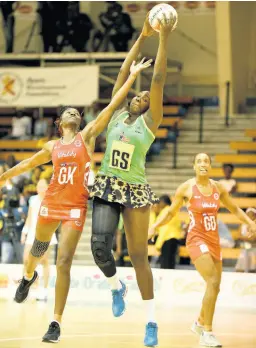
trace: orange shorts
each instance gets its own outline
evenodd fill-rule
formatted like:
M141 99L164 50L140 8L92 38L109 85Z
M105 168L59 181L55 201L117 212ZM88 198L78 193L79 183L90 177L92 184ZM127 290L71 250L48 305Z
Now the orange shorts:
M42 205L39 212L38 217L37 223L42 225L51 223L52 222L57 222L62 223L62 227L68 228L71 229L78 231L83 231L84 224L86 219L87 207L80 208L74 209L67 209L63 210L51 209L51 207L47 206L47 207Z
M190 256L190 257L193 263L197 258L206 253L209 253L215 260L220 261L222 260L221 249L220 245L218 244L213 244L208 242L202 241L195 241L192 243L187 243L186 246Z

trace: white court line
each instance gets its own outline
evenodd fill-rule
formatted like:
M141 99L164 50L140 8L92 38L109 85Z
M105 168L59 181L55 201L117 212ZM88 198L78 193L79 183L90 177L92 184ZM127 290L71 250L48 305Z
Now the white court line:
M132 333L105 333L101 334L87 334L67 335L62 335L61 338L70 338L89 337L110 337L131 336L142 336L142 334ZM0 339L0 342L16 341L35 340L41 340L42 336L38 337L26 337L10 338L6 338ZM255 338L256 336L256 335L243 333L239 334L233 333L220 333L222 334L218 334L218 336L227 336L238 337ZM190 333L160 333L159 337L164 336L196 336L192 332Z

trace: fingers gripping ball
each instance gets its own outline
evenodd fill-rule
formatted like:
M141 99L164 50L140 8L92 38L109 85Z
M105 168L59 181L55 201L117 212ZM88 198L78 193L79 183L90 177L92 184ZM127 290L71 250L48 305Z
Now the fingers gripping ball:
M149 15L149 22L151 26L155 31L159 32L160 30L160 25L159 21L164 23L164 19L166 18L168 24L172 25L172 29L173 31L176 27L178 20L178 15L176 11L171 5L166 4L162 3L164 4L159 4L153 7L150 12Z

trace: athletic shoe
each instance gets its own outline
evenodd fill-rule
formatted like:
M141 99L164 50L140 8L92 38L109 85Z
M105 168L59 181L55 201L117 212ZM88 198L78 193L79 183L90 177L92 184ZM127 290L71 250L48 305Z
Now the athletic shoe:
M192 326L191 327L191 331L196 334L200 336L202 334L204 327L200 325L199 326L197 322L194 322Z
M148 347L154 347L158 345L158 327L156 323L150 322L146 325L146 329L144 341L144 345Z
M212 347L222 347L222 345L217 339L213 333L208 333L204 331L203 331L201 335L200 336L200 340L199 342L201 346Z
M126 296L127 290L128 290L126 285L121 281L120 280L122 287L120 290L112 290L112 310L113 314L115 317L119 317L124 313L125 309L125 304L124 297Z
M32 285L36 280L38 277L38 273L35 271L33 276L31 280L27 280L23 277L21 280L19 285L16 291L14 299L17 303L21 303L25 301L27 299L29 292L29 290Z
M60 340L60 326L58 322L54 321L50 323L48 330L44 336L43 335L42 342L51 343L58 343Z

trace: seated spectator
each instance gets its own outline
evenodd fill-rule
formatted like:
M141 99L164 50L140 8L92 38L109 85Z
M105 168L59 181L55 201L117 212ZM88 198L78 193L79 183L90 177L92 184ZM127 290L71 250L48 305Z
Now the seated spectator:
M0 175L2 175L5 171L4 165L0 165Z
M9 263L13 262L22 263L22 252L20 243L20 239L21 231L24 225L25 217L22 208L19 207L20 201L19 190L13 185L11 181L7 181L5 185L2 189L3 208L0 211L0 227L2 236L1 251L1 263Z
M12 117L12 130L10 135L5 136L5 139L28 139L31 137L31 133L32 121L30 117L25 115L24 116L24 111L20 109L17 109L16 116L17 117Z
M27 178L28 180L30 176L29 172L18 175L12 178L12 183L22 192L24 184L24 182ZM5 171L15 166L17 163L16 159L14 155L9 155L6 160L6 161L3 166Z
M0 1L0 8L2 12L2 20L3 32L5 40L5 53L12 53L13 51L14 38L15 18L14 14L15 8L19 7L19 2L15 1Z
M6 160L6 161L3 166L4 167L4 171L5 171L15 166L17 163L16 159L14 155L9 155Z
M113 1L110 1L106 3L108 7L106 12L101 13L99 17L101 23L105 30L103 34L100 32L97 33L97 36L95 36L95 40L98 39L99 41L98 45L92 44L97 52L102 44L106 47L103 48L104 52L109 50L109 43L111 42L117 52L128 52L128 43L132 38L135 29L133 28L129 14L123 12L123 6L117 2Z
M51 176L52 178L53 170L53 166L49 165L42 171L42 172L40 176L40 179L44 179L48 182L50 182Z
M176 263L176 258L179 242L182 237L182 226L180 218L179 218L178 213L170 222L158 228L158 236L156 241L155 246L157 250L161 251L160 264L162 269L175 269ZM164 195L159 198L161 200L157 206L157 214L156 221L162 217L171 204L171 200L168 195Z
M86 108L84 115L84 119L86 123L87 124L95 119L98 115L101 110L99 103L96 101L94 101L90 106Z
M28 201L31 196L37 194L37 185L40 179L41 179L41 175L43 171L43 168L39 166L35 168L34 168L31 174L31 177L24 182L23 194L26 200Z
M128 256L128 249L127 244L124 227L123 219L121 215L120 216L118 227L116 232L115 245L116 243L115 250L115 257L117 261L117 265L120 266L125 266L125 262L124 257L127 256Z
M34 125L33 134L36 137L34 138L39 138L48 136L49 132L49 120L43 117L43 115L40 115L38 109L35 109L33 112Z
M84 119L86 123L87 124L95 119L101 110L100 104L96 101L94 101L90 106L86 108L84 116ZM96 138L95 147L95 152L105 152L106 146L106 131L104 131Z
M223 248L233 248L235 245L235 241L234 241L232 236L227 226L222 221L218 220L218 230L220 238L220 246Z
M235 193L237 189L237 185L236 180L232 178L232 174L234 170L234 166L231 164L224 164L223 166L223 170L225 178L218 181L226 188L226 190L231 194Z
M256 237L249 238L247 235L248 231L248 226L244 224L242 224L241 229L241 234L239 239L244 242L242 244L242 249L236 264L235 268L236 272L256 272ZM256 208L248 208L246 211L247 215L253 220L255 221L256 219Z

